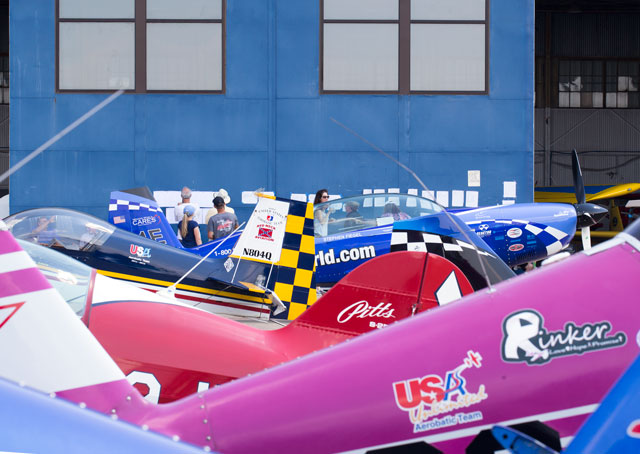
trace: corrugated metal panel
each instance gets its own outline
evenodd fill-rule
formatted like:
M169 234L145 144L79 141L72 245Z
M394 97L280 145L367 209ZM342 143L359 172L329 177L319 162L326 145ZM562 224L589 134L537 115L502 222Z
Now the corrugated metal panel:
M586 185L599 185L618 184L626 182L640 182L640 153L618 152L586 152L579 155L584 181ZM573 186L570 151L556 152L551 153L551 185L558 186ZM543 172L544 152L536 152L536 180L541 186L541 179L537 172Z
M638 151L640 147L640 110L610 109L551 109L550 122L550 143L552 151L565 151L575 148L582 151Z
M0 105L0 150L9 150L9 105Z
M544 136L545 132L544 127L544 109L535 109L534 112L534 141L535 139L534 148L535 151L544 150Z
M576 14L558 13L552 15L552 56L582 57L637 57L640 53L640 13L622 13L598 14L590 13Z
M545 41L546 13L536 13L535 22L535 56L545 56Z
M9 169L9 153L8 151L6 152L0 152L0 175ZM8 179L3 182L0 183L0 189L7 189L9 184L9 180Z
M549 172L552 185L572 185L570 151L574 148L579 151L586 184L615 184L625 182L640 182L640 110L608 109L551 109L549 121L551 159ZM544 109L535 109L535 134L536 140L535 179L540 185L544 184L545 178L544 155Z

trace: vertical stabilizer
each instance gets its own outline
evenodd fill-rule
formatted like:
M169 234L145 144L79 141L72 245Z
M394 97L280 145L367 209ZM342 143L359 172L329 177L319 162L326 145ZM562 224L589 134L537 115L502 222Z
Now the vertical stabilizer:
M68 305L43 276L27 253L26 254L0 220L0 376L13 381L22 382L28 386L46 392L52 392L82 387L123 379L124 375Z
M251 288L251 283L258 287L265 287L274 292L277 298L286 306L285 310L277 314L279 318L293 319L306 310L316 299L315 280L314 276L315 266L315 243L313 227L313 204L261 195L258 202L246 226L231 255L238 272L234 278L234 282L240 281ZM253 271L251 279L257 279L247 282L246 272L248 263Z
M183 248L162 210L154 200L141 197L137 195L125 192L113 191L110 196L109 209L109 222L118 227L131 232L137 235L179 248Z

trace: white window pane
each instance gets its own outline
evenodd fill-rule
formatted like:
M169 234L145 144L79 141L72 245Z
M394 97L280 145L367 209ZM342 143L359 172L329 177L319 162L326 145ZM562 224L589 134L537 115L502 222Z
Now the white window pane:
M411 0L411 20L485 20L485 0Z
M221 24L217 23L149 23L147 27L147 89L152 90L222 90L222 47Z
M569 107L569 93L567 92L563 92L559 93L559 107Z
M323 89L328 90L366 91L371 90L379 91L398 90L398 26L394 24L325 24L324 28Z
M625 76L618 76L618 91L627 91L629 88L629 77Z
M349 19L360 20L398 20L399 11L398 0L324 0L324 19L329 20Z
M594 92L593 95L593 107L598 108L602 108L603 106L603 96L602 92Z
M616 104L616 93L606 93L606 107L610 107L608 108L615 107L613 108L617 107Z
M222 19L222 7L221 0L147 0L147 19Z
M89 18L96 19L130 19L134 18L135 0L59 0L59 18L68 18L85 19Z
M579 92L571 92L570 95L570 107L573 108L579 108L581 105L580 100L581 102L581 96Z
M90 23L60 23L59 56L59 83L60 89L96 90L103 89L134 88L134 46L135 40L133 23L107 23L94 22Z
M411 80L410 87L412 91L485 91L485 26L481 24L411 24Z
M582 87L581 78L581 76L576 76L572 78L570 87L570 91L575 92L581 91Z
M619 92L617 95L617 107L620 108L628 108L628 93L624 92Z

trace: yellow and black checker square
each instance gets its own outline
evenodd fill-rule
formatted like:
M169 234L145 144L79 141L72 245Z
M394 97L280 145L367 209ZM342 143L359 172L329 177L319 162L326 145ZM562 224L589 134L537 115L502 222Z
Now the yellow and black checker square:
M298 269L309 270L313 270L315 263L315 254L304 253L300 252L296 266Z
M278 261L276 265L283 267L296 268L298 265L299 257L299 253L297 250L283 249L281 252L280 260Z
M308 300L308 294L309 296L308 290L310 289L303 287L301 287L293 286L291 301L292 302L303 304L307 304Z
M307 304L303 304L292 302L291 302L289 306L288 314L287 316L288 320L292 320L296 318L304 312L307 308Z
M299 250L301 245L302 237L302 233L297 233L285 232L283 239L282 249L286 249Z
M285 232L293 233L302 234L305 224L305 217L295 216L290 214L287 216L287 220L285 228Z
M274 291L283 302L290 302L292 298L294 286L289 284L287 284L280 282L276 282L274 289Z
M291 285L294 285L295 280L296 276L296 269L289 267L284 267L280 266L277 271L277 280L280 282ZM280 295L281 299L284 299L281 297Z
M295 274L295 276L293 285L297 287L301 287L307 290L309 289L313 281L313 271L311 270L298 269Z
M306 235L303 235L301 238L300 248L300 252L309 254L313 254L315 257L315 241L314 237Z

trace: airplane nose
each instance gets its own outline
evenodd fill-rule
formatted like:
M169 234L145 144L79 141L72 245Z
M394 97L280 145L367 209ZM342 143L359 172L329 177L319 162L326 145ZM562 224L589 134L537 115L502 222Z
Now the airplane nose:
M599 205L591 203L580 203L575 206L577 218L576 223L578 229L589 227L597 223L608 213L607 209Z

